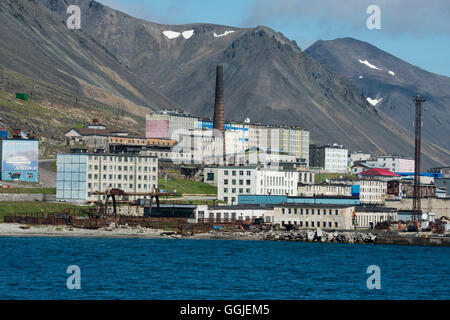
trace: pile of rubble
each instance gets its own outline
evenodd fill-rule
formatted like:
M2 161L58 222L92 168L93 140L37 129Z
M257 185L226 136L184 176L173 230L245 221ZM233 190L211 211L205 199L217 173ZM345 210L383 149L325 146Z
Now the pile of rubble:
M332 232L326 232L318 229L314 231L310 230L292 231L271 231L265 234L264 240L281 241L306 241L325 242L348 243L376 243L376 236L370 233L354 232L347 231L343 232L334 231Z

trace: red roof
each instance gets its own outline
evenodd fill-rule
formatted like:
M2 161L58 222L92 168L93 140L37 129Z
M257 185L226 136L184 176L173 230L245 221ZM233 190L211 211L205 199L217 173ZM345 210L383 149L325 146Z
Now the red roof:
M378 168L371 168L360 173L360 175L369 176L401 176L399 175L386 169Z

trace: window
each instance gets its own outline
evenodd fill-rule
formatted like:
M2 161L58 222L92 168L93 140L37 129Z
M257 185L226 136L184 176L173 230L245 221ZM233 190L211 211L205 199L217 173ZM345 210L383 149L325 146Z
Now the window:
M303 221L300 221L299 225L301 226L299 227L303 227Z
M243 180L241 178L239 181L239 185L243 185Z
M285 214L285 210L286 209L282 208L282 214Z
M236 171L234 169L232 172L232 176L236 176Z
M323 226L325 229L326 226L326 222L323 222Z
M338 215L338 209L335 210L335 215Z
M234 179L232 179L232 185L236 185L236 180Z
M314 221L311 222L311 227L314 227Z
M329 222L329 228L333 227L332 226L332 222Z
M338 222L335 222L335 227L338 228Z
M332 209L329 210L329 215L332 215Z
M291 214L291 208L289 208L288 211L289 214Z
M251 191L248 187L246 190L246 193L250 194L251 192Z
M228 176L228 170L224 170L224 175Z
M251 171L247 171L247 176L250 176L251 175Z
M239 175L242 176L244 175L244 171L239 171Z
M305 227L308 227L308 221L305 222Z
M301 208L300 211L300 215L303 215L303 208Z
M306 215L309 215L309 209L306 209L306 213L305 211Z
M314 215L314 209L311 209L311 214Z
M224 179L224 185L228 185L228 179Z
M251 184L251 180L246 180L246 184L249 185Z
M224 193L228 193L228 188L224 188Z

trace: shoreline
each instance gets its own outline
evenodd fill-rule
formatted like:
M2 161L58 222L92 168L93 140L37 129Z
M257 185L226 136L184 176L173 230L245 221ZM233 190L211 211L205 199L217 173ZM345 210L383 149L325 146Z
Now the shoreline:
M450 236L434 235L409 233L407 234L351 231L327 232L320 230L282 231L254 232L236 231L232 232L222 231L213 231L185 236L177 234L171 231L138 227L123 227L94 229L96 230L74 228L65 226L33 226L18 224L0 223L0 238L5 237L38 237L61 238L122 239L180 239L203 240L228 240L251 241L263 241L306 242L352 244L383 244L429 246L433 246L450 247Z

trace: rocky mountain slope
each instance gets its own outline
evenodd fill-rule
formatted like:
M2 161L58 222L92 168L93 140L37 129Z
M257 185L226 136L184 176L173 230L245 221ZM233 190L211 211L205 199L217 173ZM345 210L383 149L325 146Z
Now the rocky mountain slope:
M173 101L183 109L200 116L213 116L215 66L220 63L224 65L226 118L232 121L249 117L253 122L282 123L301 126L311 131L313 142L338 142L352 150L413 155L413 137L409 132L367 102L351 81L339 75L301 50L296 44L277 32L265 27L245 29L207 24L195 24L174 26L157 24L137 19L93 1L85 0L5 0L0 5L1 41L8 43L0 52L1 66L65 88L71 93L81 89L83 95L107 103L113 97L118 97L129 104L128 112L141 115L146 112L141 106L156 108L170 107ZM427 141L424 148L424 165L443 164L450 161L450 152ZM66 8L74 3L81 7L81 30L71 31L65 28ZM16 39L31 39L19 43Z
M306 50L309 55L326 65L331 69L353 81L363 93L366 98L377 108L400 124L411 132L414 130L413 124L415 111L411 98L418 93L422 94L427 100L423 108L423 136L448 150L450 149L450 78L425 71L398 58L368 43L351 38L342 38L329 41L318 41Z
M104 105L122 105L127 110L133 113L144 115L148 108L173 107L175 104L155 91L118 61L110 52L95 40L80 30L69 30L63 19L37 1L21 0L2 0L0 4L0 61L2 86L11 90L21 90L27 92L33 92L33 98L46 100L67 98L67 102L75 102L77 95L91 98ZM27 82L13 76L15 73L28 78Z

